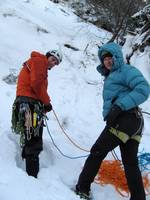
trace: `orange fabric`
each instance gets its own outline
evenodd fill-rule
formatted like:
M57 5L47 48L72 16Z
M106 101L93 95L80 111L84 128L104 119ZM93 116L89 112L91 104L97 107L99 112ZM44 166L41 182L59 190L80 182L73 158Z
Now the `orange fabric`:
M47 76L48 78L48 61L46 56L37 52L33 51L31 54L31 58L25 62L21 71L20 72L19 77L18 75L17 90L16 95L19 96L25 96L33 98L39 100L44 104L46 105L49 104L50 100L50 98L47 93L48 81Z

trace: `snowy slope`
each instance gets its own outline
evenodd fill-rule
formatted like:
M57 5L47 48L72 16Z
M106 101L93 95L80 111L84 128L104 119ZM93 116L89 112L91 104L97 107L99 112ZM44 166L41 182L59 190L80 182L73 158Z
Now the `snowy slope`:
M26 175L24 163L21 159L20 155L19 138L11 132L11 107L15 97L16 85L10 85L4 82L3 78L12 72L18 73L22 64L29 56L32 50L36 50L45 53L51 49L60 48L63 53L63 61L60 65L49 72L49 86L48 90L52 101L53 107L66 131L69 135L75 141L82 147L89 150L92 144L94 143L104 126L101 113L102 111L102 97L101 97L103 81L102 77L95 71L98 64L97 51L97 44L105 43L110 36L110 34L91 25L81 22L69 9L62 6L54 4L48 0L5 0L0 3L0 23L1 29L0 36L1 40L0 51L0 79L1 105L0 126L1 130L0 137L0 200L68 200L78 200L79 198L69 189L75 185L84 162L86 158L76 159L68 159L60 155L52 143L46 129L44 131L44 149L40 157L40 170L38 179L33 178ZM62 133L52 112L48 114L49 119L48 124L51 133L58 147L66 154L70 156L80 156L88 154L78 149L72 145ZM112 186L108 186L102 187L93 183L92 188L92 192L95 200L102 199L100 200L111 199L120 200L122 199ZM149 58L148 52L146 55L135 55L132 61L145 75L148 80L150 80ZM141 145L140 150L145 149L145 151L150 152L148 140L150 136L148 123L150 118L145 115L145 125L144 136ZM142 105L143 109L150 112L150 100ZM79 51L74 51L64 46L64 44L69 44L79 49ZM131 42L130 39L125 47L124 52L128 52ZM150 200L149 196L146 200ZM108 157L112 158L110 154Z

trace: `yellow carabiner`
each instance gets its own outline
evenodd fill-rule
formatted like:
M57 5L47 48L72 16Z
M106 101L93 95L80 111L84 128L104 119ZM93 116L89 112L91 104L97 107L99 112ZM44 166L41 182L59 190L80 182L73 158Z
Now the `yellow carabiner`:
M33 127L35 128L37 125L37 113L35 111L33 114Z

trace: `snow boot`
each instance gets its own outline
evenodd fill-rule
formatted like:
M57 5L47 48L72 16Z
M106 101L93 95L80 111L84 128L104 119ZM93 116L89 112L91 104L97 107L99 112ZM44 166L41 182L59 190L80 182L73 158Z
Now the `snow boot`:
M37 178L37 175L39 171L39 158L37 157L27 157L26 160L26 171L29 176L33 176L33 177Z
M80 190L80 188L77 184L76 187L75 193L80 196L81 199L90 200L91 200L90 194L89 191L84 191Z

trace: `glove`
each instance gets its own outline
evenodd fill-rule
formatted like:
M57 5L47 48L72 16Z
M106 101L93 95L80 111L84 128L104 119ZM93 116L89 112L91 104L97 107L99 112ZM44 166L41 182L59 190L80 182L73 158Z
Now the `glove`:
M45 112L49 112L53 109L51 103L47 104L49 105L44 105L44 110Z
M122 110L119 106L115 105L114 105L111 109L107 116L105 117L104 121L106 121L106 123L108 126L112 126L115 122L117 118L120 114L122 111Z

